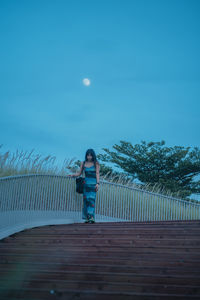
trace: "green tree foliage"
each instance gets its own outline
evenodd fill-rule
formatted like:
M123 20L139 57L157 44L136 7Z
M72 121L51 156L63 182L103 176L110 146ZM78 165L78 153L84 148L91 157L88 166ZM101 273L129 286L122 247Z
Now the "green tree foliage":
M99 160L105 163L112 163L116 167L124 171L127 176L132 177L133 180L136 179L143 183L148 183L152 185L159 184L169 191L173 194L177 194L177 191L181 197L186 198L194 193L200 193L200 181L197 180L197 177L200 173L200 150L196 147L192 149L189 147L185 148L180 146L170 147L165 147L165 141L157 142L151 142L147 143L143 141L139 144L133 145L129 142L121 141L119 145L115 144L112 148L116 151L111 151L107 148L103 148L105 153L97 156Z

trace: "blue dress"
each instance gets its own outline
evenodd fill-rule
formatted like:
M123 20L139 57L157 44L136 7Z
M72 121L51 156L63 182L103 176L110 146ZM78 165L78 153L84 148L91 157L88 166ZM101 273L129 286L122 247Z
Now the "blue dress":
M85 176L83 192L83 212L82 217L83 219L91 221L95 221L95 207L96 195L96 191L95 189L97 181L96 178L96 170L94 165L90 167L84 167Z

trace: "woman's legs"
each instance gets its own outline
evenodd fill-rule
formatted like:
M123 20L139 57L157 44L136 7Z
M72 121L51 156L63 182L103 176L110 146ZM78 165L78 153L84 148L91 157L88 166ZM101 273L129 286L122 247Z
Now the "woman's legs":
M95 198L89 198L87 202L87 214L89 222L90 222L94 223L95 221Z
M82 219L86 220L87 221L88 220L87 211L87 199L85 194L83 194L83 204L82 215Z
M93 187L91 192L91 186L89 192L85 187L83 195L83 207L82 218L86 220L85 222L88 223L88 222L93 223L95 222L95 207L96 195L95 186L93 190Z

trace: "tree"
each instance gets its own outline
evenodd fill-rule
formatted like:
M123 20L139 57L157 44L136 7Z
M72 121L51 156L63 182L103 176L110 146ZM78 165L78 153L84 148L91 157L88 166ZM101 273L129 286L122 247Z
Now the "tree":
M200 181L196 179L200 172L200 150L196 147L192 149L189 147L185 148L180 146L170 147L165 147L165 141L157 142L151 142L147 143L143 141L139 144L133 146L130 142L120 141L120 145L115 144L112 148L116 151L111 151L107 148L103 148L105 153L97 156L99 160L105 163L112 163L116 167L124 171L126 175L130 177L134 180L136 179L143 183L153 185L158 184L162 185L165 189L170 191L173 195L178 193L181 197L185 198L194 193L200 193Z

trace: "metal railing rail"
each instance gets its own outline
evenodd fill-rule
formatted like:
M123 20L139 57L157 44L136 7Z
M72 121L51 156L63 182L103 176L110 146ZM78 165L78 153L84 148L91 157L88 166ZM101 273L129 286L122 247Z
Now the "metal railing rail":
M67 176L45 175L32 174L30 175L24 175L12 176L0 178L0 238L4 237L24 229L39 226L51 224L62 224L78 222L82 222L82 195L77 194L75 190L75 179ZM188 220L200 220L200 204L190 202L160 194L118 184L109 182L101 181L100 189L97 194L96 203L96 221L141 221Z

